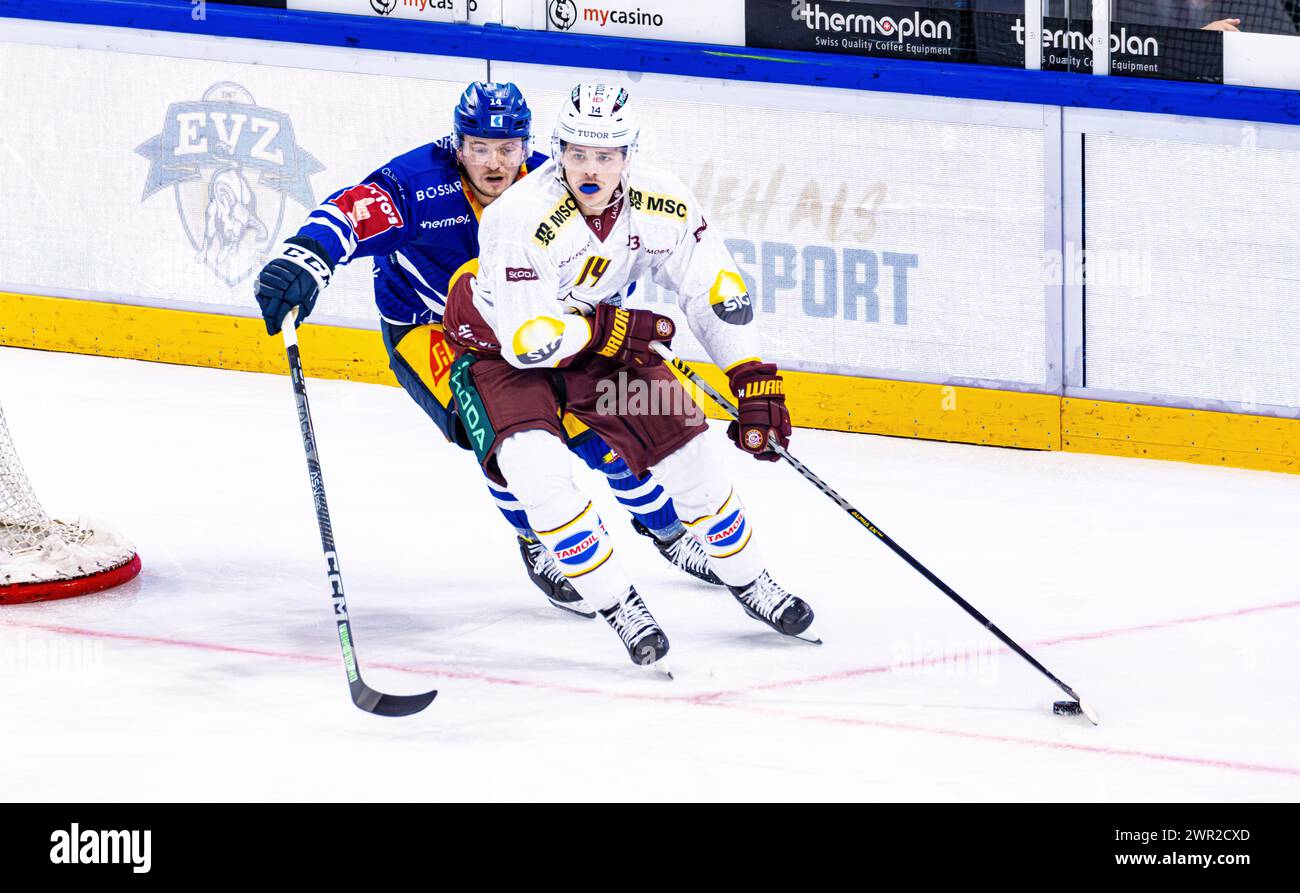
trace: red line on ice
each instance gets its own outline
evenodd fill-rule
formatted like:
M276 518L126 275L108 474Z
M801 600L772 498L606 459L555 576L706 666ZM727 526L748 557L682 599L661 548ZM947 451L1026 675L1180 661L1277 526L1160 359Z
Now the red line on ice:
M212 643L193 640L98 630L67 626L9 620L0 620L0 625L60 634L206 651L315 663L333 663L341 659L336 656L319 655ZM558 683L498 676L482 673L378 662L367 662L366 667L394 670L400 672L503 685L517 686L577 694L592 694L658 700L690 700L685 696L663 696L613 692L599 688L575 686Z
M763 683L741 688L701 694L694 697L703 700L737 696L764 691L777 690L825 682L845 680L861 676L969 660L980 653L964 652L939 658L923 658L910 661L876 665L795 679ZM1300 607L1300 600L1296 600L1211 614L1045 639L1030 643L1030 648L1101 639L1122 635L1177 627L1183 625L1229 619L1252 614ZM999 647L992 653L1011 654L1009 649Z
M368 666L415 674L575 694L593 694L619 699L640 700L727 709L789 719L910 732L1110 756L1127 757L1216 768L1300 777L1300 768L1267 765L1111 747L999 735L885 721L782 711L763 706L728 703L723 698L891 671L921 665L942 663L969 658L970 653L936 660L924 660L869 667L736 689L685 695L673 695L615 691L463 671L376 662ZM314 663L333 663L336 657L247 647L4 619L0 625L78 636ZM1042 640L1031 644L1041 646L1091 640L1300 607L1300 600Z
M1163 762L1169 762L1235 770L1300 777L1300 768L1295 768L1171 754L1102 746L1008 736L883 721L825 715L795 713L756 706L710 702L701 706L713 706L770 716L845 725L911 732L918 732L941 736L1002 743L1011 743L1035 747L1112 756L1131 757Z

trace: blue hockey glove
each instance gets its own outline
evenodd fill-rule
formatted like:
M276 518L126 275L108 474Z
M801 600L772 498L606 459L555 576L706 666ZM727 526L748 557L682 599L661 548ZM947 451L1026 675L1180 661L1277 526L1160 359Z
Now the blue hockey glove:
M335 266L324 247L314 238L293 235L284 242L279 253L260 271L255 292L269 334L274 335L280 332L284 320L290 309L296 306L300 308L297 318L298 325L310 314L321 290L329 284Z

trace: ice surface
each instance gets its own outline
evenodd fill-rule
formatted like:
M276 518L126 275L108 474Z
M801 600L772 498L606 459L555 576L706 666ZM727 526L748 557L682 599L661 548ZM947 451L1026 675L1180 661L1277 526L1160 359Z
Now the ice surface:
M797 430L792 451L1096 706L1103 725L1051 714L1060 693L788 468L753 462L710 433L744 495L774 576L815 605L823 648L782 640L744 615L728 595L674 572L634 533L599 478L579 468L579 483L596 497L622 559L670 637L676 682L657 681L631 665L608 627L559 613L526 581L510 531L486 496L470 455L450 446L399 389L312 379L309 389L361 666L370 685L403 694L437 686L442 694L423 714L402 720L367 716L349 703L288 378L0 348L0 393L19 452L47 510L105 516L136 542L146 567L138 580L100 596L0 609L0 800L688 798L791 799L1300 800L1300 584L1296 569L1300 476L1103 457L1023 451Z

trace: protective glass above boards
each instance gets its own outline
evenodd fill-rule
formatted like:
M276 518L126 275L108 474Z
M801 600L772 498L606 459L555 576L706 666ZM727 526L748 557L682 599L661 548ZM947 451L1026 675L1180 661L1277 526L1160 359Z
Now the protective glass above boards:
M1179 29L1297 36L1300 32L1300 3L1295 0L1111 0L1111 22ZM1075 6L1087 8L1089 3L1073 0Z
M1230 38L1238 42L1225 46L1226 34L1277 35L1297 36L1300 32L1300 0L1109 0L1109 6L1097 9L1091 0L1044 0L1044 32L1043 69L1093 71L1092 53L1088 47L1095 26L1104 18L1109 29L1109 74L1121 76L1215 83L1224 83L1225 65L1247 53L1265 65L1267 56L1279 53L1291 59L1300 45L1252 42L1253 38Z
M1225 34L1300 35L1300 0L1095 0L1110 5L1094 9L1094 0L1028 0L1042 5L1035 10L1022 0L921 0L909 3L890 0L746 0L746 42L749 46L857 55L1094 73L1093 28L1109 28L1110 75L1224 83ZM1295 52L1283 44L1249 43L1249 56L1278 55L1280 65ZM1041 56L1026 52L1026 44L1037 24L1030 12L1041 13ZM1247 48L1248 38L1229 45L1229 62Z
M748 46L892 58L918 59L937 62L973 63L1016 68L1025 67L1025 0L920 0L916 3L881 0L746 0L746 41Z

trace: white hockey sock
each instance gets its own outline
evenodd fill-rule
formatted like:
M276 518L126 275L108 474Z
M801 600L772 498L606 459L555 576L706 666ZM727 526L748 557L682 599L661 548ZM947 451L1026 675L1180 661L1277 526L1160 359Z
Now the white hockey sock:
M558 438L544 431L525 431L507 437L497 449L498 464L512 492L525 509L535 533L557 561L564 574L591 608L601 610L613 607L632 584L614 554L612 543L593 505L578 490L572 480L570 454Z
M651 469L659 483L672 497L678 514L686 528L696 536L710 557L713 570L722 581L731 586L747 585L759 577L765 566L759 550L751 541L752 531L741 502L722 470L720 464L702 437L696 437Z

